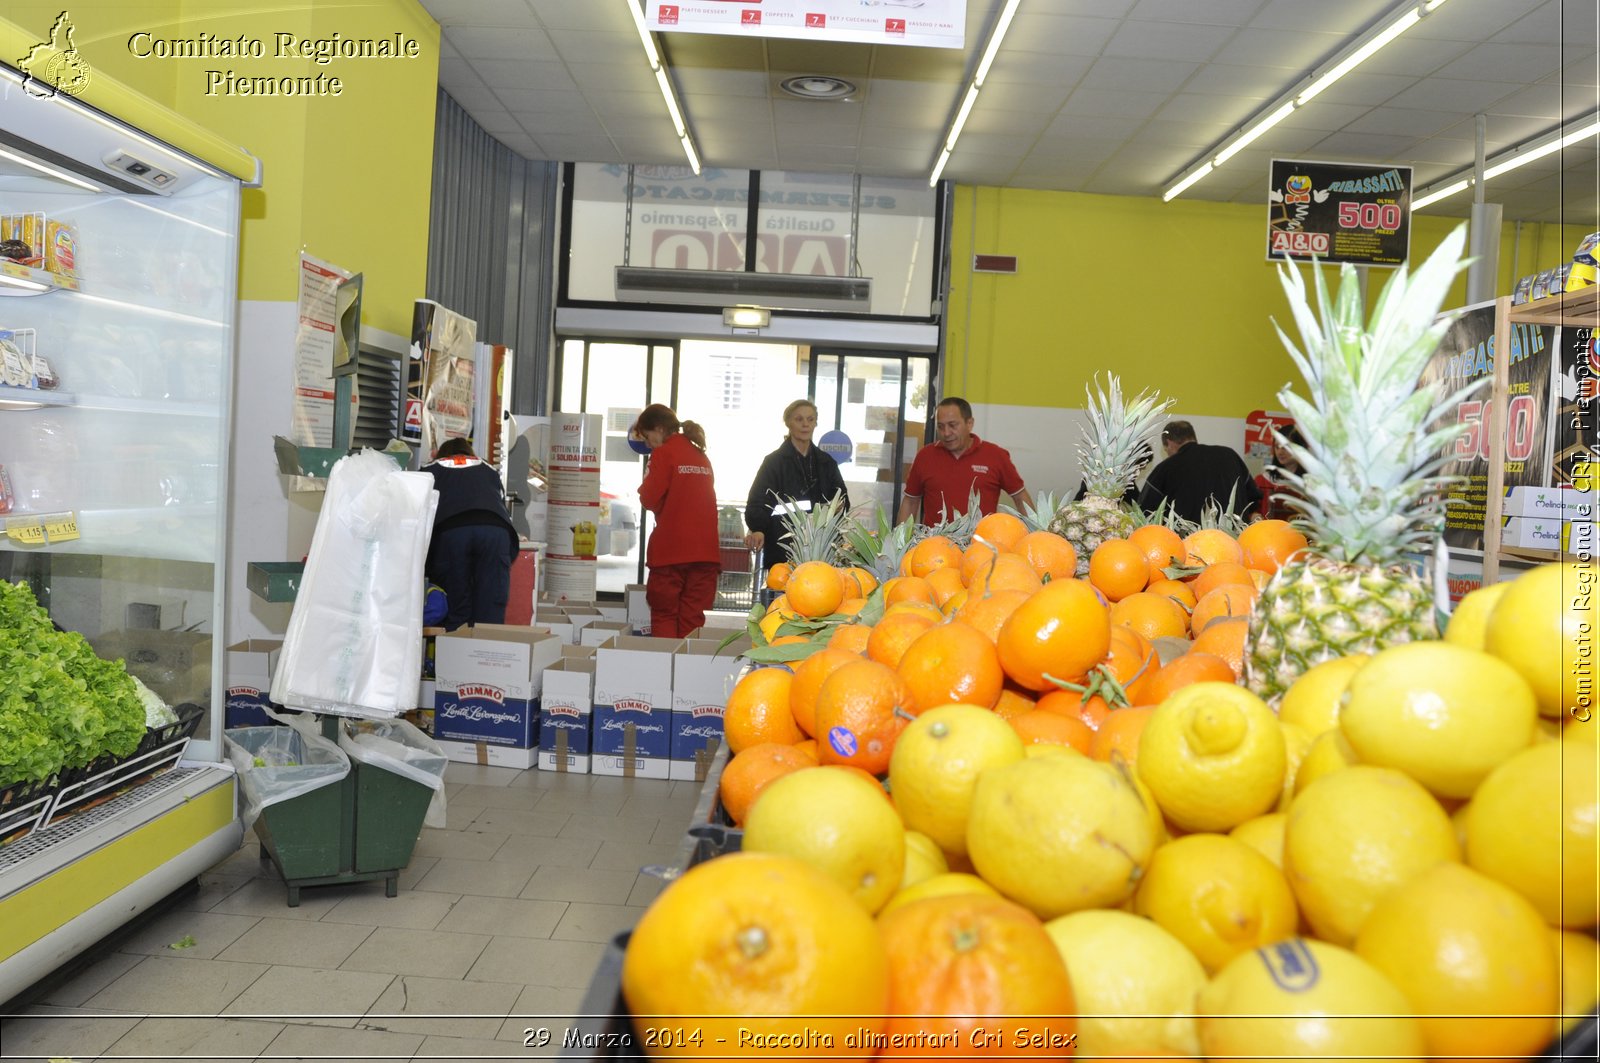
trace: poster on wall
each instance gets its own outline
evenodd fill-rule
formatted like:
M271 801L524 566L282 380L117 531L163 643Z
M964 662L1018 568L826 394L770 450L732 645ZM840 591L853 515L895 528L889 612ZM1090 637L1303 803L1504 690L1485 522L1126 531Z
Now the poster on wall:
M684 2L645 1L645 24L652 31L802 39L824 42L851 42L959 49L963 47L967 0L688 0Z
M1560 537L1547 547L1578 555L1596 556L1597 524L1600 520L1600 433L1595 422L1600 409L1600 349L1594 327L1568 328L1558 332L1553 416L1554 434L1550 464L1550 491L1542 498L1531 498L1516 507L1521 516L1534 509L1534 516L1560 521ZM1526 528L1527 535L1543 532L1548 538L1549 528Z
M551 414L546 472L548 477L547 546L543 588L546 596L557 601L590 601L595 598L600 507L600 450L605 422L600 414L558 413Z
M302 252L299 260L296 329L290 438L298 446L327 448L333 446L335 386L333 374L338 335L340 284L353 275L348 271Z
M1322 262L1393 266L1406 262L1409 253L1412 174L1411 167L1277 159L1270 163L1268 195L1267 259L1277 261L1309 261L1313 256Z
M1551 382L1555 327L1513 324L1510 337L1504 481L1508 499L1522 489L1543 490L1551 485ZM1481 557L1487 500L1492 399L1486 383L1475 394L1459 402L1448 418L1469 428L1454 444L1451 459L1439 474L1463 478L1450 493L1444 538L1451 550ZM1455 318L1440 345L1423 372L1420 384L1436 383L1446 395L1474 382L1493 380L1495 315L1493 302L1472 306Z
M407 384L402 439L420 446L425 459L431 458L441 442L454 437L472 437L475 393L475 353L476 323L430 300L418 300L415 305L412 338L407 366Z

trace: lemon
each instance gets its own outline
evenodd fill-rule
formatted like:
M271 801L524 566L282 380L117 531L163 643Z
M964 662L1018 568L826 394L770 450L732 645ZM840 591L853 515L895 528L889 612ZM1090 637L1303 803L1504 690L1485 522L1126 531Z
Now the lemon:
M1178 838L1157 849L1134 897L1134 910L1172 933L1212 974L1241 953L1294 936L1299 916L1294 897L1279 867L1245 843L1223 835L1201 833Z
M1241 824L1230 831L1229 836L1251 847L1281 869L1283 865L1283 843L1287 813L1276 812L1260 816Z
M939 874L947 873L949 869L946 857L936 844L925 834L908 830L905 834L905 866L900 885L901 890Z
M1593 749L1574 743L1551 742L1524 749L1496 768L1479 787L1468 807L1466 861L1471 867L1507 885L1529 900L1547 923L1572 929L1593 928L1600 922L1600 900L1597 896L1596 868L1600 861L1596 830L1600 828L1600 774Z
M1370 659L1370 655L1356 654L1328 660L1313 666L1295 680L1285 693L1278 707L1280 720L1303 728L1315 737L1337 726L1342 696L1354 674Z
M1177 826L1188 831L1223 831L1272 809L1281 794L1287 764L1284 735L1275 715L1259 697L1231 683L1199 682L1181 688L1166 699L1150 717L1141 736L1137 769L1139 777L1148 785L1166 816Z
M1595 593L1600 576L1595 562L1551 564L1532 569L1510 583L1488 618L1483 648L1513 667L1531 685L1541 714L1557 717L1593 710L1594 686Z
M1296 791L1295 784L1300 769L1316 737L1305 728L1297 724L1283 722L1280 717L1280 727L1283 733L1285 744L1286 765L1283 784L1275 808L1279 813L1286 811Z
M889 765L889 786L903 821L909 829L926 834L943 851L956 854L965 853L967 817L977 779L984 770L1023 759L1025 745L1015 729L989 709L961 703L935 707L921 714L901 733L894 746Z
M1480 587L1463 596L1450 615L1443 637L1447 641L1474 650L1484 650L1489 616L1509 586L1509 581Z
M1340 729L1362 762L1402 770L1440 797L1467 798L1497 764L1532 742L1538 712L1532 690L1514 669L1497 658L1445 642L1427 641L1403 644L1381 651L1352 678L1340 718Z
M1384 895L1440 862L1457 862L1461 854L1448 816L1435 799L1415 781L1394 769L1357 765L1327 775L1308 786L1290 805L1284 838L1284 872L1302 912L1318 938L1341 945L1349 944L1372 908Z
M1460 851L1465 855L1468 841L1468 824L1470 815L1471 801L1461 805L1449 813L1452 825Z
M1156 842L1147 810L1130 781L1109 765L1081 757L1031 758L988 770L979 777L968 821L967 852L979 876L1044 920L1086 908L1114 906L1128 897L1144 872Z
M1572 931L1553 931L1561 967L1562 1000L1558 1025L1561 1031L1569 1030L1588 1018L1595 1009L1600 993L1600 943L1588 935Z
M879 912L880 916L906 904L929 897L957 894L976 893L999 897L999 891L975 875L962 872L947 872L938 874L906 887L895 893Z
M1492 1057L1535 1054L1551 1039L1553 1016L1560 1005L1558 957L1549 931L1531 904L1508 887L1457 863L1442 863L1409 880L1377 903L1356 936L1355 952L1394 980L1421 1019L1428 1056L1470 1055Z
M1424 1041L1420 1025L1401 989L1370 964L1349 950L1320 941L1295 938L1237 956L1196 996L1201 1051L1211 1059L1355 1059L1398 1060L1422 1057Z
M1313 782L1327 774L1359 763L1357 756L1342 732L1336 728L1318 735L1307 750L1295 772L1294 791L1297 795Z
M905 869L905 830L893 806L873 782L857 773L825 767L803 768L772 781L763 791L746 818L742 846L745 851L777 853L795 857L821 870L840 883L870 913L876 913L898 889Z
M1199 1045L1193 1010L1195 994L1206 984L1206 975L1200 963L1173 935L1150 921L1118 910L1086 910L1062 916L1044 925L1066 963L1074 991L1078 1020L1077 1055L1136 1057L1152 1055L1198 1057Z

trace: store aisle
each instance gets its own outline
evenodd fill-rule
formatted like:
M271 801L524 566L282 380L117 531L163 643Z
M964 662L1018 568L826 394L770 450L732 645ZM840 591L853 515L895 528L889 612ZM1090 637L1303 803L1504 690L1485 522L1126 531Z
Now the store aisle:
M6 1059L230 1059L518 1059L554 1056L576 1010L609 938L633 925L663 883L639 869L676 860L701 784L546 773L452 763L447 771L448 827L424 830L397 897L385 898L381 882L305 889L300 908L287 908L282 880L248 833L243 849L202 876L200 889L114 948L82 973L0 1028L0 1054ZM547 1029L554 1043L542 1048L524 1046Z

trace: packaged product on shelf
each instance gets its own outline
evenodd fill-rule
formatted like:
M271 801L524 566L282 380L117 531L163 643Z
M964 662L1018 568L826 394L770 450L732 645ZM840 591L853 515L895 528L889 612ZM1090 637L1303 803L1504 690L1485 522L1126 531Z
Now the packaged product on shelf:
M0 382L8 386L30 388L36 387L33 353L27 349L32 343L25 344L23 336L12 332L0 332Z
M76 262L77 231L74 225L49 219L45 224L44 267L48 272L64 278L74 278L78 276Z
M45 220L42 212L11 214L0 216L0 257L8 258L31 267L36 267L43 262L42 248Z
M11 513L13 506L13 493L9 477L4 465L0 465L0 515Z
M59 383L59 379L54 372L53 368L47 359L42 355L34 355L33 363L36 385L38 389L51 390L57 388Z
M1512 305L1519 305L1530 301L1531 291L1536 278L1536 274L1529 274L1519 279L1515 287L1512 298Z
M1574 253L1573 258L1574 262L1592 266L1600 265L1600 232L1589 234L1583 238Z
M1549 281L1547 294L1551 296L1558 295L1566 291L1570 273L1573 267L1573 263L1564 263L1553 270Z
M1537 273L1530 294L1530 300L1535 301L1548 297L1550 291L1550 282L1554 272L1552 268Z

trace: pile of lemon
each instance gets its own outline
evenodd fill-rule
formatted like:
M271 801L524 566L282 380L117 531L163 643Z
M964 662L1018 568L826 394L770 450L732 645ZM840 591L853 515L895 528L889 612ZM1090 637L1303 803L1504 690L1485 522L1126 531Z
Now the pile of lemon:
M888 798L865 774L806 768L772 782L748 813L744 850L788 855L823 872L872 917L942 894L994 893L1032 912L1064 958L1076 1004L1078 1053L1095 1056L1430 1058L1466 1055L1502 1058L1535 1054L1594 1007L1600 978L1597 743L1592 719L1595 566L1549 565L1467 596L1442 638L1318 665L1298 681L1275 710L1238 685L1202 682L1179 690L1154 710L1132 762L1097 763L1064 746L1028 745L992 710L954 704L922 712L901 735L890 760ZM662 949L656 936L675 932L645 915L629 948Z

